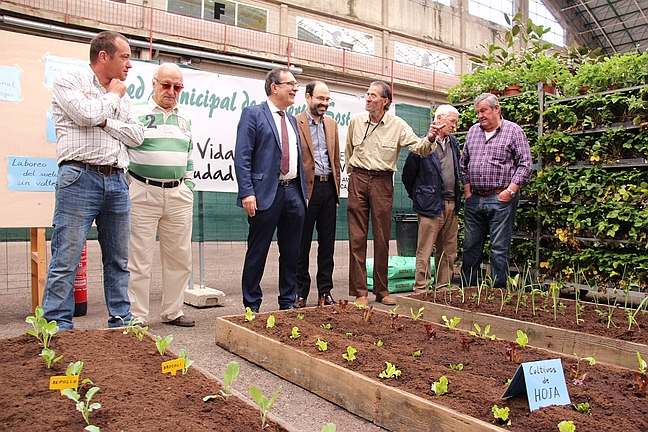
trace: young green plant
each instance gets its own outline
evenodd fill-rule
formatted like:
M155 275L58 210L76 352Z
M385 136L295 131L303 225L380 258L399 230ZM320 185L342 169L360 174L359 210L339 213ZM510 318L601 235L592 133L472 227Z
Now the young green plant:
M485 326L483 333L481 328L478 323L473 323L474 326L477 331L469 331L469 334L474 337L478 337L484 339L496 340L496 335L489 335L490 329L490 324Z
M402 372L395 367L396 366L391 363L386 361L386 368L379 375L380 378L386 379L390 379L392 378L397 379L401 377L402 373Z
M491 409L495 419L500 421L501 424L505 425L510 426L511 422L509 418L510 407L504 407L500 408L496 405L494 405Z
M182 372L183 376L184 375L186 374L188 370L194 362L193 360L188 359L187 351L183 348L179 350L179 358L182 358L184 361L184 366Z
M161 336L156 336L156 346L160 355L163 356L166 349L173 339L173 335L170 334L163 339Z
M417 313L414 313L413 308L410 308L410 311L412 319L415 321L422 317L423 313L423 312L425 309L425 307L423 306L421 307L420 307Z
M266 328L273 328L275 325L275 319L274 315L270 315L267 320L266 324Z
M455 329L458 324L460 323L461 319L460 317L454 317L450 320L444 315L443 314L442 318L446 326L450 329Z
M43 348L41 353L40 356L44 358L46 362L47 368L48 369L50 369L53 364L59 361L63 358L63 355L56 357L56 355L55 351L49 348Z
M76 389L68 388L61 391L61 394L76 402L76 408L82 415L87 425L95 427L97 426L90 425L89 414L94 410L101 408L101 404L96 402L91 403L93 396L101 389L95 385L87 391L85 395L85 400L81 400L81 396ZM91 430L99 430L99 428L94 429L88 429Z
M448 389L448 380L446 376L441 376L438 382L433 382L431 389L437 396L441 396L447 393Z
M224 389L220 391L221 395L210 395L203 397L203 401L207 402L207 401L221 397L224 399L228 399L232 395L231 390L232 384L236 379L239 373L239 365L235 361L231 361L228 365L226 369L223 373L223 385Z
M245 320L246 322L250 322L254 320L256 317L254 313L250 307L246 307Z
M343 354L342 353L343 358L349 362L350 362L356 359L355 353L356 355L357 351L357 350L351 346L348 346L347 348L347 352Z
M557 424L558 431L561 432L574 432L576 431L576 427L573 421L569 420L564 420Z
M262 416L262 422L261 427L264 428L267 424L267 420L266 422L268 412L275 402L281 388L280 386L274 393L270 400L269 400L263 395L259 389L255 387L249 388L249 393L255 402L258 406L261 412Z
M52 337L60 330L57 324L54 320L48 322L44 317L43 307L37 306L35 310L35 315L26 317L26 322L33 325L33 330L26 330L26 333L35 337L39 340L39 344L48 349Z
M328 342L322 341L319 337L316 343L316 344L318 347L319 351L324 352L322 351L327 351L328 347Z

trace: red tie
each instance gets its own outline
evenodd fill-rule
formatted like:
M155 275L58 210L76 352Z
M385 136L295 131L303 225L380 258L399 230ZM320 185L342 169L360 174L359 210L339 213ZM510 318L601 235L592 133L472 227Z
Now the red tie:
M286 175L289 170L289 163L290 159L289 152L289 140L287 127L285 117L285 111L278 111L278 113L281 117L281 138L282 152L280 168L282 175Z

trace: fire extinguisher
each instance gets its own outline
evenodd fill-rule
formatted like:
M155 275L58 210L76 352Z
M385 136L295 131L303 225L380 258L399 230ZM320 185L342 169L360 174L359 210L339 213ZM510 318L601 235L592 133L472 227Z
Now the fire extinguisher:
M74 283L74 295L75 307L73 316L85 316L87 312L87 241L83 248Z

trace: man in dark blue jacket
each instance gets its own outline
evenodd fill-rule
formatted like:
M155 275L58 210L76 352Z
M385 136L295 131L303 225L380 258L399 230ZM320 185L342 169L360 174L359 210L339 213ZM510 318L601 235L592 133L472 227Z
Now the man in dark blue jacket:
M413 201L413 209L418 215L418 243L416 255L416 273L415 290L424 290L433 275L430 266L430 258L435 248L435 270L437 287L449 285L452 280L457 247L458 221L458 213L461 203L459 164L459 143L452 133L456 127L459 117L458 111L450 105L440 105L435 112L432 131L436 132L437 150L428 156L420 156L410 152L403 169L402 180L409 196Z

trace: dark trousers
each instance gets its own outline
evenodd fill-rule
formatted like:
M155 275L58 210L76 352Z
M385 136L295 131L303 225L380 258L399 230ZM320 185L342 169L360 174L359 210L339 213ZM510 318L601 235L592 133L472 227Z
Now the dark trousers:
M391 232L391 223L394 193L393 180L393 173L359 170L354 168L349 180L347 210L350 254L349 265L349 296L367 296L368 292L366 264L367 243L370 213L372 222L374 253L374 293L378 302L389 294L387 277L388 273L389 243Z
M309 296L311 280L309 269L309 259L314 228L317 228L317 240L318 244L317 257L317 273L316 278L319 297L329 293L333 287L332 275L334 266L334 253L336 225L337 192L333 176L329 176L329 180L325 182L315 181L306 214L299 252L299 256L297 264L297 296L305 298Z
M278 301L280 309L286 309L293 306L296 293L296 268L302 229L305 213L305 206L297 183L289 186L278 186L277 193L272 205L267 210L257 211L255 217L248 217L249 228L248 247L245 258L242 279L243 305L247 307L258 309L262 301L262 291L260 285L264 270L269 249L275 229L277 229L277 241L279 249L279 292Z

